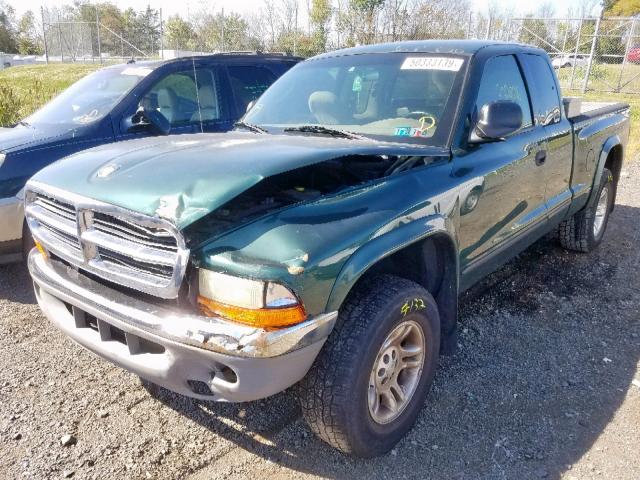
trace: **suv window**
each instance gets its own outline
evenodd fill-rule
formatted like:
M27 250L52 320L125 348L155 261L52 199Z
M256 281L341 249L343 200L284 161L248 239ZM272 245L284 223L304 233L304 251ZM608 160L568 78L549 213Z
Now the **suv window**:
M532 125L532 117L529 99L523 78L519 67L513 55L505 55L491 58L485 64L476 102L476 116L484 104L494 101L501 100L509 100L519 104L523 113L523 128L527 127Z
M213 70L200 68L195 70L191 69L185 71L173 73L168 75L156 83L142 99L141 104L147 109L156 109L171 123L172 127L195 124L222 118L221 104L217 76Z
M243 115L246 111L248 104L259 97L276 79L275 74L265 67L243 65L241 66L229 66L228 71L239 114Z
M536 124L547 125L559 122L561 118L560 102L555 79L546 59L538 55L526 54L525 60L528 65L528 71L532 78L532 83L536 88L536 94L533 100Z

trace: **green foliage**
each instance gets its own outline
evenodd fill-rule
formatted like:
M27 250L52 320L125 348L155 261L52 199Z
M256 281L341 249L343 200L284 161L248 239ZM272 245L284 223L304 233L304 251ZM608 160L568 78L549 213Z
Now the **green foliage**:
M164 29L165 33L165 48L178 50L183 49L195 50L195 45L196 35L191 24L177 15L172 16L166 21Z
M3 1L0 1L0 52L11 53L17 53L17 46L15 34L14 17L14 9Z
M640 0L604 0L603 2L604 16L634 16L640 14Z
M17 38L18 46L18 52L23 55L39 55L43 53L43 49L40 43L40 37L36 29L34 15L32 11L26 11L20 19L18 23L18 34Z

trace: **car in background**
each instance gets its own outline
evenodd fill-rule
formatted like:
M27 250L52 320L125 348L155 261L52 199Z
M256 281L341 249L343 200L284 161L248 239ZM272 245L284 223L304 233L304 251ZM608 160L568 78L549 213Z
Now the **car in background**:
M627 53L626 58L629 63L640 63L640 45L636 45L628 49Z
M586 66L588 63L590 55L578 54L571 54L567 55L563 55L557 56L552 59L552 64L553 68L557 69L578 66Z
M30 236L24 222L22 190L28 179L39 170L61 158L92 147L108 143L157 135L228 131L233 128L235 121L244 114L249 103L256 99L279 77L301 59L277 54L259 54L233 53L181 58L166 61L134 62L104 68L83 78L36 112L11 128L0 128L0 263L19 261L30 246Z

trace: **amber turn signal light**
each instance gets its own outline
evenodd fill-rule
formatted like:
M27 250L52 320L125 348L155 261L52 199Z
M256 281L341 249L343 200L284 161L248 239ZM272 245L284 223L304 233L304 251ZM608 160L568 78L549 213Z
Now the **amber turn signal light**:
M36 248L41 254L44 258L48 258L48 254L47 252L39 241L35 240L34 239L34 243Z
M198 302L201 312L207 316L219 316L229 320L259 328L280 328L298 324L306 319L306 313L304 309L301 305L295 305L290 307L251 309L223 304L209 299L202 296L198 296Z

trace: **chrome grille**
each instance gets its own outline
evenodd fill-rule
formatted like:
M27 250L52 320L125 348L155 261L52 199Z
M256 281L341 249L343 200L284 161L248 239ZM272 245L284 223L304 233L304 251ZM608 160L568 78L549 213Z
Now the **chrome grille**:
M185 271L188 253L181 235L171 223L159 218L146 216L111 205L77 196L30 181L25 192L25 211L28 223L34 237L53 253L81 269L95 274L110 281L147 293L164 298L176 298Z

